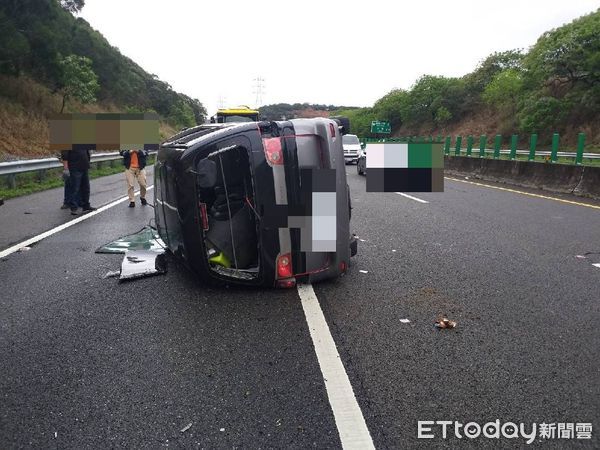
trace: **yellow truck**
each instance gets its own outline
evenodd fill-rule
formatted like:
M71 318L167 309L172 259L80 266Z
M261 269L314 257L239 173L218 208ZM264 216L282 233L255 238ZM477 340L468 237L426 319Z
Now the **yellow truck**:
M259 122L259 111L251 109L247 106L239 106L235 108L225 109L219 109L215 116L211 117L210 123L219 123L254 122Z

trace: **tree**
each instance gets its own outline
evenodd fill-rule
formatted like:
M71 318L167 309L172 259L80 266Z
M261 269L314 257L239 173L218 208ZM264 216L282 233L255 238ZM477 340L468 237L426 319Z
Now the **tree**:
M501 111L509 112L514 115L517 109L517 105L523 86L523 77L518 69L510 68L498 73L486 87L482 95L482 99L487 103L494 106Z
M523 60L524 56L521 49L515 49L506 51L493 53L479 63L478 67L472 72L464 77L470 91L477 93L481 93L485 88L494 78L497 74L508 69L513 69L518 70L522 68Z
M59 0L59 3L62 8L69 12L74 14L79 13L84 6L85 2L85 0Z
M525 59L525 65L534 79L547 86L565 84L575 87L579 85L591 87L600 83L600 10L582 17L557 29L546 32L540 37Z
M400 89L396 89L391 91L374 104L373 110L379 121L380 120L388 121L390 124L393 131L402 125L402 115L406 116L406 110L409 105L409 96L407 91Z
M98 78L92 69L92 61L88 58L75 55L69 55L60 61L60 66L62 70L61 82L62 86L60 90L63 96L61 112L63 112L67 99L73 97L84 103L90 103L96 101L95 95L100 87L98 83Z
M0 46L0 73L4 73L14 75L19 75L24 58L28 57L30 50L29 44L26 38L14 25L11 19L6 16L4 12L0 11L0 42L2 43Z
M440 106L437 110L435 114L435 119L434 119L437 124L443 127L449 122L452 117L452 115L448 109L443 106Z
M532 133L551 132L556 128L560 121L564 119L565 115L569 108L558 99L554 97L548 96L539 97L535 94L524 101L524 106L519 115L519 126L523 131Z

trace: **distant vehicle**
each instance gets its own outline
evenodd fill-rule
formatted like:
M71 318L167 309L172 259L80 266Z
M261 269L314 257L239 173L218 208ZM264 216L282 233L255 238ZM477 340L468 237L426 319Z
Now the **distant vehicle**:
M259 111L251 109L247 106L238 106L240 107L229 109L219 109L216 114L216 115L211 118L211 123L228 123L251 122L259 122Z
M342 135L339 121L321 118L273 122L204 124L181 132L160 145L155 166L155 218L158 231L170 251L181 257L201 279L222 284L286 287L293 287L298 282L312 282L334 277L346 272L350 259L357 251L356 237L350 233L350 196L343 159Z
M359 153L357 164L357 173L360 175L366 175L366 146L365 148L360 150Z
M358 161L359 152L361 148L360 141L356 135L347 134L343 136L343 143L344 157L346 164L353 163Z

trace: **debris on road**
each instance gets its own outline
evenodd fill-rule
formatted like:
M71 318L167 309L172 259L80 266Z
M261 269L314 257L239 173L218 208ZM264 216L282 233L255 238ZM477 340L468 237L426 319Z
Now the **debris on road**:
M396 252L398 250L392 249L392 252Z
M581 259L586 259L586 256L582 255L577 255L574 257Z
M220 432L224 432L225 430L225 428L220 428Z
M182 433L183 433L190 429L192 425L192 422L191 422L190 423L189 422L186 426L179 431Z
M144 250L134 250L132 251L128 251L123 258L119 280L127 280L150 276L158 274L163 274L167 272L166 261L164 253L160 254L154 251Z
M455 328L457 324L457 322L456 321L452 321L444 317L442 318L437 320L435 324L436 327L441 329L450 328Z
M403 323L410 323L410 320L408 319L400 319L400 322Z
M365 274L369 272L365 270L364 270L359 270L360 273L364 273Z
M157 230L149 226L146 226L134 234L124 236L116 240L99 247L95 252L98 253L120 254L133 250L144 250L153 251L159 253L163 253L165 248L165 244L159 236Z
M118 277L120 274L120 270L115 270L113 271L109 271L101 278L105 279L114 277Z
M25 246L20 248L19 247L18 252L26 252L31 250L31 247L27 246Z

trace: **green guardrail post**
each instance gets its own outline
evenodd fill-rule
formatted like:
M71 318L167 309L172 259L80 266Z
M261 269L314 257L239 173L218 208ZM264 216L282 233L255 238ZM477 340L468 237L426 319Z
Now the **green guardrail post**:
M577 152L576 157L576 162L577 166L582 164L584 149L585 141L585 133L579 133L578 136Z
M472 153L473 141L473 136L471 135L470 134L467 138L467 146L466 153L467 151L467 156L470 157Z
M558 158L558 154L557 156L559 145L559 133L553 133L552 139L552 143L551 158L552 163L556 163Z
M462 136L458 136L456 137L455 152L455 156L460 156L461 147L462 141Z
M480 137L479 156L481 158L485 157L485 153L487 142L487 136L485 135L481 135Z
M518 135L514 134L511 137L510 157L511 160L515 160L516 158L517 153Z
M531 135L530 140L530 147L528 159L530 161L534 161L535 159L536 146L537 144L538 135L534 133L534 134Z
M502 136L498 134L498 135L495 136L494 143L494 159L499 159L500 155L500 150L502 138Z
M451 136L446 136L445 140L444 151L446 155L448 155L450 154Z

